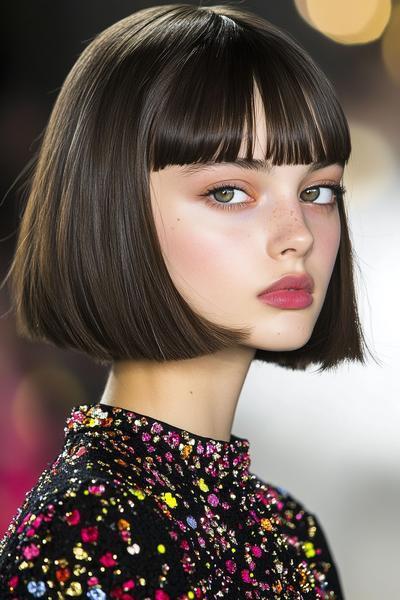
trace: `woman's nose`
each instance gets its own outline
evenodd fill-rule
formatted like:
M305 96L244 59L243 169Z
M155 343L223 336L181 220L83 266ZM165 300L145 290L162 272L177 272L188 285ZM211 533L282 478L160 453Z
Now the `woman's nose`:
M306 255L313 246L314 238L298 200L288 202L276 204L271 209L268 219L268 250L269 254L277 257L278 255L297 254L301 256Z

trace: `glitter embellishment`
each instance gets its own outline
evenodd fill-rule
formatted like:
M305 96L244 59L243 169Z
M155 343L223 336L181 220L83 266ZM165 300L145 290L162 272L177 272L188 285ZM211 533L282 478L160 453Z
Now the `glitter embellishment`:
M66 420L64 444L59 454L42 473L16 513L0 543L0 598L31 598L56 599L74 597L92 600L190 600L225 598L233 600L343 600L339 576L321 527L315 515L309 512L283 488L273 486L252 474L249 441L232 434L229 441L207 438L146 415L98 403L74 406Z

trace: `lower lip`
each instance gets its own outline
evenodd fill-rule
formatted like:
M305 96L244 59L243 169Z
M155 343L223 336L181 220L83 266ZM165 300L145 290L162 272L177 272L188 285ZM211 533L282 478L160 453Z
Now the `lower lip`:
M294 308L294 309L307 307L312 304L313 300L311 293L305 290L295 290L291 291L287 290L278 290L264 294L259 298L262 302L276 307L285 309Z

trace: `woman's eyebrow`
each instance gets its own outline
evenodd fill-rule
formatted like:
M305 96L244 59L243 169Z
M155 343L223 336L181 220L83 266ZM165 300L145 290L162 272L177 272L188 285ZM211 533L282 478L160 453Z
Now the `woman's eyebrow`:
M243 169L270 172L273 167L270 162L262 159L246 158L237 158L236 160L231 162L225 161L215 162L217 161L208 161L181 165L182 176L187 176L203 170L211 170L216 167L220 167L235 166ZM311 164L307 172L310 172L332 165L344 166L344 162L340 161L322 160Z

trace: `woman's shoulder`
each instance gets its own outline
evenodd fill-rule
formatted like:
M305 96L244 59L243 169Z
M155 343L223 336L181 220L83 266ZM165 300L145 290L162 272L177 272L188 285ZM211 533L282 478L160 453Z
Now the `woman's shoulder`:
M329 583L332 588L339 591L337 597L343 597L342 586L335 558L324 528L321 524L319 516L307 506L306 502L300 500L296 494L283 487L267 482L253 473L251 474L253 491L258 497L258 505L265 506L268 516L266 528L279 533L279 538L290 548L295 551L300 560L300 565L304 565L313 572L317 581Z
M270 513L278 520L280 526L285 526L290 530L307 529L307 525L311 525L317 518L315 513L310 509L305 501L301 500L296 494L284 487L265 480L253 473L250 474L252 492L257 498L259 503L268 508Z
M32 490L28 500L18 511L0 544L0 598L42 597L51 598L80 596L98 600L130 594L134 597L145 597L147 592L157 590L160 582L164 580L163 591L166 599L178 597L177 590L185 589L184 574L179 567L179 559L166 527L140 487L121 490L117 481L98 476L79 480L73 477L60 487L42 496Z

